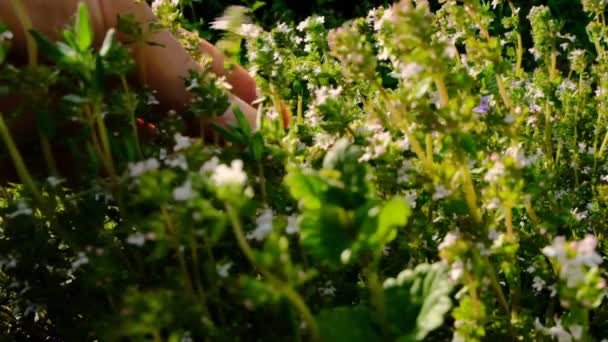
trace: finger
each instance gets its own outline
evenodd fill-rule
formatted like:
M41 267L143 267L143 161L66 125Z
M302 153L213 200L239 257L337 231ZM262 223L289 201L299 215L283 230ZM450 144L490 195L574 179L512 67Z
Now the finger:
M230 125L237 125L237 120L234 111L238 108L242 113L251 127L255 129L257 125L256 122L257 115L257 111L251 106L240 98L236 96L230 96L230 106L222 116L217 119L218 123L225 126Z
M225 66L226 58L214 45L202 39L200 46L201 51L212 58L212 62L211 66L214 73L219 76L224 76L229 84L233 87L231 92L247 103L251 104L256 100L257 96L256 82L252 76L240 65L235 65L231 70L227 70Z

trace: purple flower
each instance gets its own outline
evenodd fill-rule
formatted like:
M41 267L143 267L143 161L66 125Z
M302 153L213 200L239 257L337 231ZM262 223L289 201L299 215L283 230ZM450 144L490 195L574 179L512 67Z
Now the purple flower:
M476 113L482 114L486 114L489 112L490 108L490 96L483 96L480 98L480 102L479 106L474 108L473 111Z

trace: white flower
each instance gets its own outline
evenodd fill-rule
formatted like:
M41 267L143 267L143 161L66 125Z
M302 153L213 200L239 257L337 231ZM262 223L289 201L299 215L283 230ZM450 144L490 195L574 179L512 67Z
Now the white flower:
M579 211L579 209L577 208L575 208L570 211L570 212L575 218L578 221L580 221L587 218L588 214L588 212L586 211Z
M560 266L560 270L559 275L560 279L565 280L568 287L573 288L578 286L585 281L585 275L587 271L584 266L590 268L597 267L603 260L601 256L595 252L595 248L597 244L597 239L593 236L589 235L582 241L568 243L563 236L556 237L551 245L543 248L542 252L547 256L555 259L556 263Z
M325 20L323 16L311 16L298 24L297 29L299 31L303 31L313 26L317 25L321 25L325 23Z
M170 159L166 160L167 161L165 163L169 166L173 168L179 168L185 171L186 170L188 169L188 164L186 159L184 155L180 154L176 156L175 156Z
M247 176L243 169L243 162L237 159L232 161L230 167L226 166L228 165L221 164L216 167L211 177L212 181L219 187L226 186L244 186L247 180Z
M177 201L185 201L193 197L193 191L192 184L190 180L187 180L184 184L174 189L173 194L173 198Z
M575 260L576 263L584 264L589 267L594 267L604 262L601 256L594 251L597 245L597 239L591 235L587 235L584 239L578 242L573 243L577 249L577 257Z
M449 196L451 193L451 191L447 189L444 185L441 184L435 187L435 191L432 196L432 199L435 200L439 200Z
M424 67L414 62L403 65L399 65L398 67L399 71L398 72L394 72L393 71L392 76L399 79L406 80L414 76L415 76L424 70Z
M0 34L0 43L7 40L12 40L14 36L12 32L10 31L5 31L1 33Z
M128 236L126 242L129 244L141 247L142 246L143 246L146 240L146 236L144 234L137 232L139 233L132 234Z
M130 163L128 167L129 173L130 176L135 178L149 171L158 169L161 166L157 159L152 158L146 160L134 163Z
M540 321L537 317L534 323L535 329L543 333L544 335L554 337L559 342L571 342L574 335L571 335L566 328L562 326L560 319L556 318L555 320L556 324L554 327L548 328L544 326L540 323ZM578 327L575 327L575 331L578 336ZM582 330L580 333L582 334Z
M203 164L199 172L204 174L213 172L219 165L220 164L219 161L218 157L215 156Z
M72 269L76 269L83 265L87 264L90 261L84 252L79 252L75 261L73 261L71 265Z
M407 190L405 194L405 199L406 201L412 209L416 208L416 200L418 196L416 190Z
M441 243L438 247L438 250L442 250L452 246L453 245L460 239L460 233L456 232L448 232Z
M174 134L175 144L173 148L173 151L179 151L188 148L191 144L191 139L178 133Z
M271 233L273 229L273 210L268 208L264 210L260 216L256 220L256 229L246 234L246 238L249 240L255 240L259 242L263 241L267 235Z
M228 277L230 268L232 267L233 263L231 262L225 262L227 263L220 264L216 264L216 271L219 276L223 278L224 278Z
M257 25L253 24L245 23L239 27L238 32L239 34L245 38L249 39L253 39L258 37L262 34L263 30L262 28Z
M332 146L333 146L337 139L334 135L327 133L323 132L320 132L314 136L314 146L322 150L327 150Z
M288 216L287 221L288 219L287 226L285 232L290 235L294 234L299 232L299 226L298 217L295 215L290 215L292 216Z
M25 201L21 200L20 200L17 206L17 210L16 211L12 213L7 215L7 217L12 218L16 217L21 215L30 216L33 214L33 210L29 207L28 206Z
M533 284L532 286L535 291L540 292L541 292L544 287L546 284L546 282L541 278L537 276L536 275L533 279Z
M318 289L320 294L323 296L335 296L336 289L333 285L331 281L327 281L324 287L321 287Z
M505 167L503 163L499 161L495 163L491 169L489 169L484 177L484 180L490 183L494 183L497 182L500 176L504 175L505 171Z
M55 188L59 185L64 182L64 179L57 177L52 176L47 178L47 182L51 187Z
M453 282L457 282L460 278L464 272L464 265L462 261L458 260L453 263L452 262L451 268L449 272L449 277Z
M322 86L315 91L315 104L318 106L325 104L329 99L335 100L339 98L342 92L342 88L340 87L336 88L332 88L324 86Z

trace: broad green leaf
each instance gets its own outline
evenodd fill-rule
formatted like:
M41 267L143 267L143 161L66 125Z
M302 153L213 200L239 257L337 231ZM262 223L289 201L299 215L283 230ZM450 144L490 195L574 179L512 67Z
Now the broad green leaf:
M382 340L376 328L372 323L373 319L368 309L362 306L357 306L353 307L337 307L330 309L321 311L316 318L320 329L321 335L324 341L339 342L373 342Z
M318 210L314 210L306 211L302 214L300 224L300 236L302 244L307 252L324 264L328 265L335 266L340 264L340 256L345 249L349 248L352 242L351 237L348 231L349 226L348 213L341 208L333 206L325 205Z
M327 190L328 186L321 177L314 173L306 174L298 169L294 169L286 176L285 181L290 191L291 195L303 205L306 209L317 209L321 207L322 201L324 194Z
M391 333L400 337L398 341L410 341L423 340L429 333L442 325L446 314L451 308L452 304L449 296L453 288L453 283L449 280L447 266L441 263L429 264L420 264L413 270L405 270L396 278L386 280L385 292L387 307L387 316Z
M80 51L85 51L90 48L93 42L94 35L87 7L84 2L80 2L78 6L75 28L76 42L77 46Z
M408 219L411 214L411 211L406 201L402 198L396 197L385 204L380 213L378 219L378 226L375 238L379 244L387 244L395 238L397 234L396 227L403 226L406 224Z

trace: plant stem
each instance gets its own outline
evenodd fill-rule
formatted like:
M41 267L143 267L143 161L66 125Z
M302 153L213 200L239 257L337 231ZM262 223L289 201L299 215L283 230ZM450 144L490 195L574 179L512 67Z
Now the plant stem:
M553 46L551 52L550 67L550 71L549 75L550 77L550 81L552 82L556 79L557 75L557 50L555 46Z
M242 227L240 220L236 211L229 203L225 203L225 208L232 226L233 233L241 250L252 265L280 292L287 298L296 309L306 324L314 341L321 341L318 326L312 314L300 295L287 284L276 277L256 261L253 250L247 241L244 233Z
M504 82L501 75L497 74L496 75L496 79L499 92L503 101L503 102L509 111L512 107L512 105L510 97L508 93L504 84Z
M427 160L431 163L433 163L433 137L431 133L427 133L425 137L426 152L426 156Z
M413 133L410 129L410 125L405 113L397 108L393 106L392 102L388 94L382 85L377 81L374 82L382 97L391 111L396 115L399 114L403 122L403 126L404 132L408 139L414 151L417 156L427 167L429 172L433 171L432 163L429 163L426 158L425 153L417 139ZM385 115L381 115L382 120L386 127L388 127L388 119Z
M15 168L21 181L32 194L38 203L44 206L45 202L30 173L26 166L20 153L16 146L8 128L4 120L2 113L0 111L0 135L6 146L13 162Z
M463 176L463 184L466 202L468 206L474 221L478 224L482 222L482 218L477 205L477 197L470 172L467 163L463 162L461 167L461 171Z
M191 242L191 256L193 265L195 285L196 285L198 295L202 305L205 315L210 318L209 310L208 309L207 299L202 283L199 262L197 241L194 232L191 237L192 241Z
M512 242L514 238L514 231L512 215L512 209L511 204L505 204L504 206L504 210L505 220L507 231L507 241Z
M440 76L436 78L435 83L438 90L440 96L440 100L441 108L444 108L448 106L449 102L449 94L446 86L443 77Z
M518 30L517 32L517 41L516 62L516 74L517 76L521 76L523 71L522 67L523 55L523 46L522 37ZM511 10L513 14L517 14L518 16L518 10L510 0L508 3Z
M12 4L16 15L18 19L22 26L26 39L27 48L28 56L28 62L31 67L37 65L38 57L38 49L35 41L32 35L29 33L33 26L32 25L31 19L22 1L23 0L12 0Z
M268 202L266 188L266 183L264 171L264 168L261 160L258 160L257 162L259 177L259 185L263 203L267 203Z
M140 143L139 135L137 127L135 113L136 109L136 105L133 100L132 96L130 92L128 84L124 75L120 75L122 85L127 97L128 101L129 112L133 134L135 142L139 160L143 159L143 154L142 149Z
M548 100L545 107L545 126L544 133L545 147L548 160L552 165L553 161L552 125L551 121L552 117L552 108Z
M380 326L384 336L388 336L389 332L389 328L386 319L386 308L385 303L384 290L380 282L375 263L373 263L367 267L364 272L367 279L369 289L372 303L376 311L377 317L377 322Z
M184 255L183 251L179 243L176 247L176 253L178 260L180 269L187 289L190 295L194 298L196 298L193 285L191 281L190 275L187 269ZM177 229L173 223L171 216L165 205L160 208L162 217L169 234L174 236L176 241L179 242Z
M298 125L302 124L303 122L303 98L302 96L298 96L297 109L297 121Z
M38 65L38 48L33 36L29 33L32 29L33 26L29 15L22 1L23 0L12 0L12 5L24 32L26 39L28 58L28 63L30 67L34 67ZM58 175L56 164L48 137L46 136L39 130L39 134L43 155L48 168L51 175L54 176Z
M50 142L47 136L46 136L41 132L39 130L39 136L41 144L43 155L49 171L52 176L58 176L58 171L55 160L53 154Z

